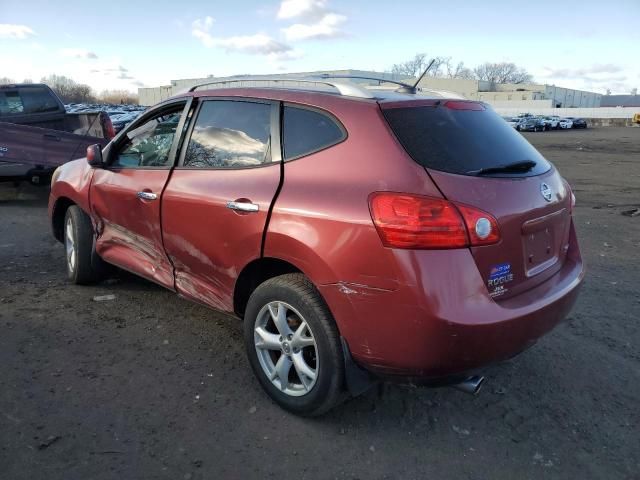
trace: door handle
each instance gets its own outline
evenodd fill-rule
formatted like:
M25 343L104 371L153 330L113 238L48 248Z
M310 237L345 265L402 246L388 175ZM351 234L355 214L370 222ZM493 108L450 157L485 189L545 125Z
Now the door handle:
M148 200L155 200L158 198L157 194L151 192L143 191L139 191L138 193L137 191L137 196L139 199Z
M245 212L255 212L259 211L259 206L256 204L244 202L230 201L225 205L230 209Z
M57 142L61 141L61 137L57 135L53 134L44 134L43 137L48 140L57 141Z

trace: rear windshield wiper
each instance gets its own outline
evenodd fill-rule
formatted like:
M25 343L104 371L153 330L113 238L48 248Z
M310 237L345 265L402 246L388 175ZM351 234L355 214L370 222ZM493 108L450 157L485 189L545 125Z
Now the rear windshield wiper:
M521 173L527 172L534 168L538 164L534 161L530 160L526 160L524 161L520 161L507 164L484 168L477 170L468 171L467 174L480 175L484 175L498 173Z

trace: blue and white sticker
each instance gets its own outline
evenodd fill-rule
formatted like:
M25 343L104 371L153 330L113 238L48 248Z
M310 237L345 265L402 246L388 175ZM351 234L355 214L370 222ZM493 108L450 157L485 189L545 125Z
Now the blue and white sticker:
M506 284L514 280L514 276L511 270L511 263L501 263L491 267L487 284L488 289L491 297L499 296L507 292Z

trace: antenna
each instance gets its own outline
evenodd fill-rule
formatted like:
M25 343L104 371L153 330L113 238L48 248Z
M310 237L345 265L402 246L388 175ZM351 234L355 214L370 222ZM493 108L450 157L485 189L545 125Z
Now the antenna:
M435 62L436 58L433 58L424 71L413 85L414 86L408 86L399 88L397 91L403 93L407 93L416 94L417 90L417 86L419 83L421 81L431 68Z

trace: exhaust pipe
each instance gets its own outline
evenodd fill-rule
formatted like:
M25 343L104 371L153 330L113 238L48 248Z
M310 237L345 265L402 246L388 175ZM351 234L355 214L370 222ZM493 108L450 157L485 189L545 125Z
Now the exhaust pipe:
M483 376L471 376L465 380L453 386L455 388L463 392L473 395L477 395L480 391L485 379Z

